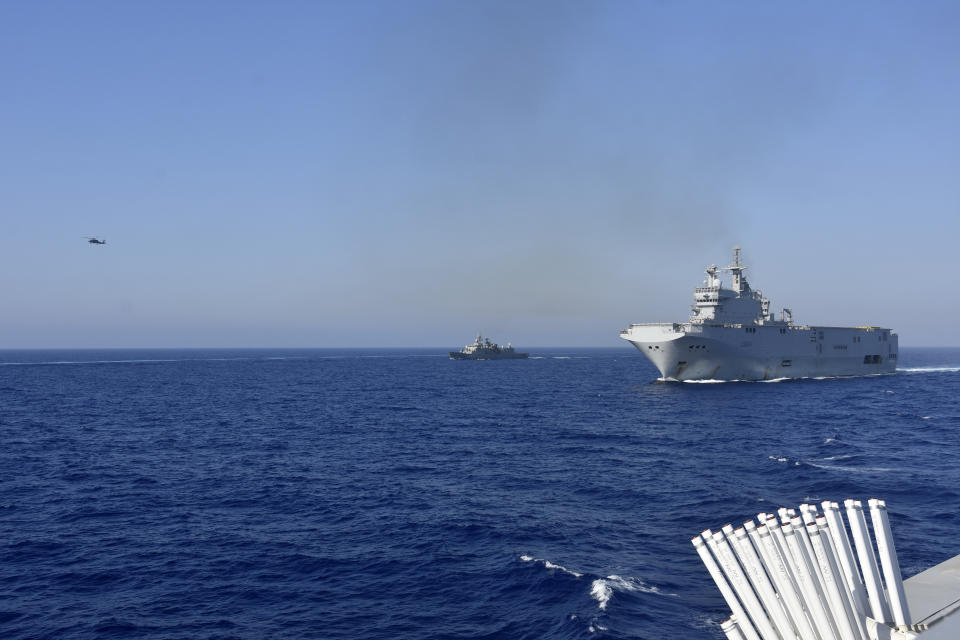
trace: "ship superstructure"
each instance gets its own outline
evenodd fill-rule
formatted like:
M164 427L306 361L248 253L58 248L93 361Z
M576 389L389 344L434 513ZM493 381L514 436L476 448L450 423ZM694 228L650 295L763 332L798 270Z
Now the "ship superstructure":
M722 269L714 265L708 267L703 285L694 289L693 313L687 322L632 324L620 334L649 358L666 380L764 380L784 378L869 375L895 372L898 353L898 336L889 329L875 326L851 327L814 326L793 324L791 309L782 309L778 320L770 310L770 301L759 291L751 288L744 275L746 268L740 261L740 247L734 247L734 259L731 265ZM730 288L724 286L720 276L722 270L731 275Z
M451 359L460 360L520 359L529 357L528 353L517 352L511 344L504 346L491 342L489 338L484 338L481 333L478 333L476 340L459 351L451 351L449 354Z

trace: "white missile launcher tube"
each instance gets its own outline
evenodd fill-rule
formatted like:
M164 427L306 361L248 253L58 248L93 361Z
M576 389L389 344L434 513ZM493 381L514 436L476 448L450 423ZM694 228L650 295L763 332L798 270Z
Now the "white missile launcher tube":
M819 567L815 561L815 557L813 549L806 531L806 525L815 521L813 516L806 509L802 509L801 515L792 517L791 522L793 529L803 542L809 556L812 560L813 569L822 593L822 577L820 574Z
M735 615L721 623L721 628L728 640L745 640L745 638L738 626Z
M789 575L794 586L798 593L800 592L800 587L787 546L781 527L781 523L771 514L767 514L767 519L762 522L768 526L768 529L772 535L782 560L787 569ZM790 520L786 520L781 522L785 524Z
M776 592L780 591L779 581L778 580L780 576L774 575L776 571L775 567L780 563L782 565L782 559L777 552L772 558L767 548L762 545L756 524L752 521L745 521L744 528L757 553L759 554L761 563L769 577Z
M719 560L720 564L738 596L757 631L764 640L780 640L779 636L773 628L753 590L743 573L733 553L722 532L715 532L707 541L711 550Z
M827 518L821 514L816 520L816 525L820 533L820 537L823 543L826 556L835 579L836 584L843 600L843 605L851 626L860 640L869 640L865 625L866 614L860 613L857 608L852 593L848 590L842 570L838 562L838 554L833 542Z
M793 630L792 624L772 585L769 580L762 562L757 555L744 527L734 529L729 524L722 529L724 533L730 541L741 563L746 569L755 591L773 623L774 627L780 631L781 635Z
M767 570L770 574L775 563L769 558L766 550L760 545L759 536L757 532L757 528L753 521L746 521L743 526L754 547L758 552L763 565ZM773 580L773 576L771 575L771 580Z
M780 524L777 520L777 517L771 513L757 513L757 520L761 526L769 525L768 533L775 531L783 538L783 534L780 531ZM777 555L780 555L780 560L787 569L787 574L796 588L796 579L793 575L793 570L790 569L790 562L784 554L785 545L781 543L781 541L774 538L774 546L777 550Z
M878 553L880 557L890 606L893 619L896 625L901 626L910 624L910 616L904 590L901 573L894 544L885 501L870 498L869 504Z
M807 609L811 614L816 630L822 640L838 640L830 621L828 612L818 593L815 582L816 578L812 574L812 564L806 554L806 549L789 522L782 526L787 545L790 551L801 587L804 600Z
M703 538L695 537L691 541L696 550L722 595L727 605L733 613L732 618L737 621L737 625L746 640L760 640L759 635L750 623L748 618L733 590L728 583L716 561L704 541L713 534L708 530L703 532Z
M816 640L817 636L812 623L803 606L799 592L776 546L776 540L770 533L769 528L765 523L756 529L762 548L767 550L767 555L773 560L773 564L769 565L779 594L786 606L795 628L799 633L799 637L803 640Z
M790 514L784 509L784 515L786 519L781 521L773 520L768 520L768 528L772 537L779 549L782 558L791 576L794 588L799 596L802 603L805 600L804 589L799 576L795 560L784 535L786 524L791 526L786 528L792 528L790 521ZM808 613L808 617L815 628L816 626L813 620L812 615Z
M819 597L824 606L829 606L825 589L824 580L809 537L806 528L806 524L803 520L803 516L794 516L791 521L792 528L796 536L803 542L807 555L810 567L811 575ZM806 511L803 515L808 515ZM814 518L811 514L809 517Z
M782 593L782 565L777 554L771 557L769 550L762 544L757 528L753 521L745 521L744 529L754 549L759 555L759 561L770 581L774 594L781 606L784 616L794 630L798 627L793 620L793 615ZM783 629L778 630L783 636Z
M865 616L870 611L865 587L861 578L838 503L825 500L822 504L834 544L834 549L843 570L848 590L852 594L855 610Z
M882 585L880 584L878 567L871 543L869 539L865 520L860 501L849 499L844 501L860 565L867 591L872 617L879 622L890 622L891 620L885 599Z
M832 616L832 620L842 640L859 640L859 634L856 634L851 624L845 601L837 581L843 578L835 575L835 568L831 568L832 560L828 555L829 551L815 522L807 525L807 532L814 550L817 562L820 566L824 584L824 589Z
M806 528L811 524L815 524L816 508L811 509L811 505L807 504L800 505L802 526L799 526L795 521L791 521L796 531L802 530L804 539L809 545L810 539ZM819 566L815 559L815 554L812 545L806 548L813 562L819 585L823 595L824 579Z
M759 513L760 528L748 522L736 531L728 524L721 533L704 532L705 544L701 539L694 542L709 569L716 572L715 582L725 587L732 603L740 608L742 618L749 626L751 616L755 617L752 628L755 638L790 640L877 640L881 638L916 637L906 629L910 621L885 501L872 499L870 505L877 547L870 538L861 501L847 500L845 505L850 523L849 537L837 502L824 501L822 516L810 505L800 505L800 517L792 509L780 509L779 513L786 521L781 528L771 514ZM857 592L862 594L865 606L857 604ZM877 554L883 564L883 577L877 562ZM899 630L890 628L891 621L895 622ZM901 608L897 613L895 600L899 601Z
M860 614L852 593L847 584L847 577L840 563L840 556L829 525L826 515L832 503L826 500L823 504L824 514L818 514L816 505L808 505L807 513L814 517L812 523L820 533L826 556L830 564L829 569L837 586L850 627L861 640L868 640L863 619L866 614ZM827 569L821 565L821 577L825 578L824 573ZM808 536L813 531L808 529ZM804 517L805 523L808 518ZM806 524L810 527L811 523Z

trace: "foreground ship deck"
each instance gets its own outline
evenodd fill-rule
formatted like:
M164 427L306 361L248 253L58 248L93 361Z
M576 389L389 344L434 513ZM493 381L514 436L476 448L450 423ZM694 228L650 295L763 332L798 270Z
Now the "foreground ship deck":
M719 276L719 270L714 264L706 269L707 278L703 286L694 289L693 315L687 322L631 324L620 336L632 343L653 362L665 380L765 380L785 378L874 375L895 372L898 353L898 335L883 327L842 327L793 325L791 309L783 309L778 321L771 312L769 300L759 291L751 289L742 273L747 268L740 263L739 247L735 247L734 263L725 269L732 274L731 287L725 288Z

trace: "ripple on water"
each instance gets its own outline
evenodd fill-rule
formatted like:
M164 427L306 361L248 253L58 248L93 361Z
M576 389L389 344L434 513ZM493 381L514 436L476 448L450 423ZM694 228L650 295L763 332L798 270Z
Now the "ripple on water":
M657 373L642 356L626 349L563 349L508 363L452 362L439 350L342 350L35 352L0 352L0 515L0 627L3 638L387 638L456 637L529 638L660 637L665 623L680 637L724 638L718 624L728 612L688 540L704 528L806 500L887 497L901 564L907 575L959 553L941 541L960 524L960 468L944 453L960 446L959 350L903 350L899 375L780 384L655 384ZM923 460L904 474L902 460Z

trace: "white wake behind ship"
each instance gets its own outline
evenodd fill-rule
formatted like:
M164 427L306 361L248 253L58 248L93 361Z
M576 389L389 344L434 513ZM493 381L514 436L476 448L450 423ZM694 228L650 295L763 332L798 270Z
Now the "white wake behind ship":
M740 264L740 247L735 247L733 264L723 269L713 265L707 268L705 284L694 289L693 314L687 322L632 324L619 335L633 344L654 363L665 380L766 380L782 378L860 376L895 372L898 353L898 336L889 329L875 326L841 327L797 325L793 323L791 309L783 309L778 321L770 311L770 301L759 291L751 288L743 274L747 267ZM731 274L730 287L725 287L720 277L721 270Z

